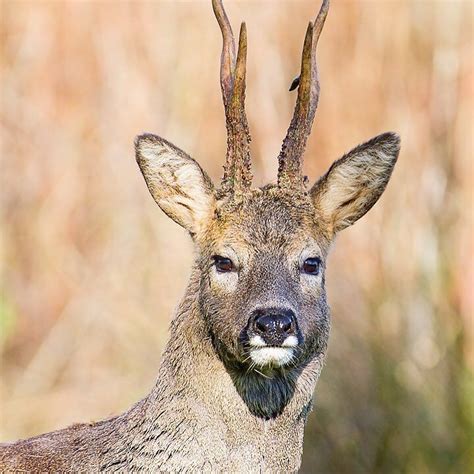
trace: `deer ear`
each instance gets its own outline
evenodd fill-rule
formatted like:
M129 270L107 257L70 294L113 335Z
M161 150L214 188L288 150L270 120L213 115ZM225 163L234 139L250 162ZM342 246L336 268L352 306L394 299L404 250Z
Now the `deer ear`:
M335 162L324 176L317 181L310 192L314 203L317 209L328 222L332 224L333 232L335 233L351 225L366 213L376 202L383 192L389 180L400 150L400 140L398 135L394 133L385 133L374 138L369 141L358 146Z
M137 162L144 177L149 190L154 199L163 211L177 223L193 234L197 233L211 214L215 204L214 189L210 179L197 163L185 153L167 141L150 133L136 137L135 144Z

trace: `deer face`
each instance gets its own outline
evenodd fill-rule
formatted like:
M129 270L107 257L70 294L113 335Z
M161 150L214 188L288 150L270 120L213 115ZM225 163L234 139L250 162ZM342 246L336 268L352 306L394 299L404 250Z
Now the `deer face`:
M295 366L317 350L318 345L325 345L329 325L324 286L324 268L330 237L324 230L324 226L309 198L303 197L297 200L282 192L276 186L251 191L239 202L217 203L214 215L198 244L201 250L200 267L202 273L200 303L208 322L209 329L221 356L246 366L255 365L261 369L265 367Z
M379 136L355 149L334 163L328 172L307 192L292 193L277 186L249 190L239 195L220 197L207 176L195 161L171 144L154 135L145 135L138 138L136 143L137 159L151 193L161 209L191 233L197 248L197 265L200 275L199 305L215 347L221 358L247 371L249 365L264 368L297 367L325 350L329 331L329 315L324 284L325 265L330 243L336 233L354 222L368 211L381 195L388 181L398 154L399 138L390 133Z

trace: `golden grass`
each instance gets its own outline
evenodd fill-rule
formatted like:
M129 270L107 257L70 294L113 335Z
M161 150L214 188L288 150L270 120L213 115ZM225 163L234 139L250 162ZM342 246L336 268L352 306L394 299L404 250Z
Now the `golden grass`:
M218 79L220 36L209 2L9 2L1 5L1 245L2 279L0 321L2 402L0 426L1 440L29 436L80 421L99 419L122 410L145 394L153 384L173 309L183 291L193 258L191 244L185 233L162 214L149 196L133 157L133 136L147 130L164 136L197 158L215 180L219 179L225 151L225 131ZM474 383L472 193L473 67L472 4L468 2L417 2L402 0L379 2L334 1L318 48L322 93L314 129L306 155L306 171L313 181L337 156L381 131L394 130L402 135L402 152L395 173L381 201L361 222L341 235L329 263L328 290L333 312L333 329L327 366L318 387L315 412L306 433L305 472L454 472L472 472ZM240 19L247 20L249 43L247 107L253 139L256 185L275 179L279 147L290 120L295 95L286 91L296 73L306 24L316 13L318 2L226 2L235 30Z

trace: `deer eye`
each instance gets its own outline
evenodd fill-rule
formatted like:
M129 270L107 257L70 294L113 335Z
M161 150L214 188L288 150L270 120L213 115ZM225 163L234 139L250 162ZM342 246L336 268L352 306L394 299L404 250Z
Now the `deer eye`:
M214 263L218 272L230 272L234 270L235 268L233 263L231 259L225 257L219 256L214 256L213 259L214 259Z
M313 275L317 275L319 272L321 263L321 259L316 257L317 258L309 258L304 261L302 268L303 272L309 274Z

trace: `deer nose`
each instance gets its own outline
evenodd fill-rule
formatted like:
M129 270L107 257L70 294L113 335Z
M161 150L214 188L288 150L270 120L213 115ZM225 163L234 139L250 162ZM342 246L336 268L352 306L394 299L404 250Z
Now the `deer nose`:
M263 338L266 344L273 345L281 345L288 336L295 334L295 316L293 311L285 309L273 309L269 310L257 310L254 317L253 328L256 334Z

